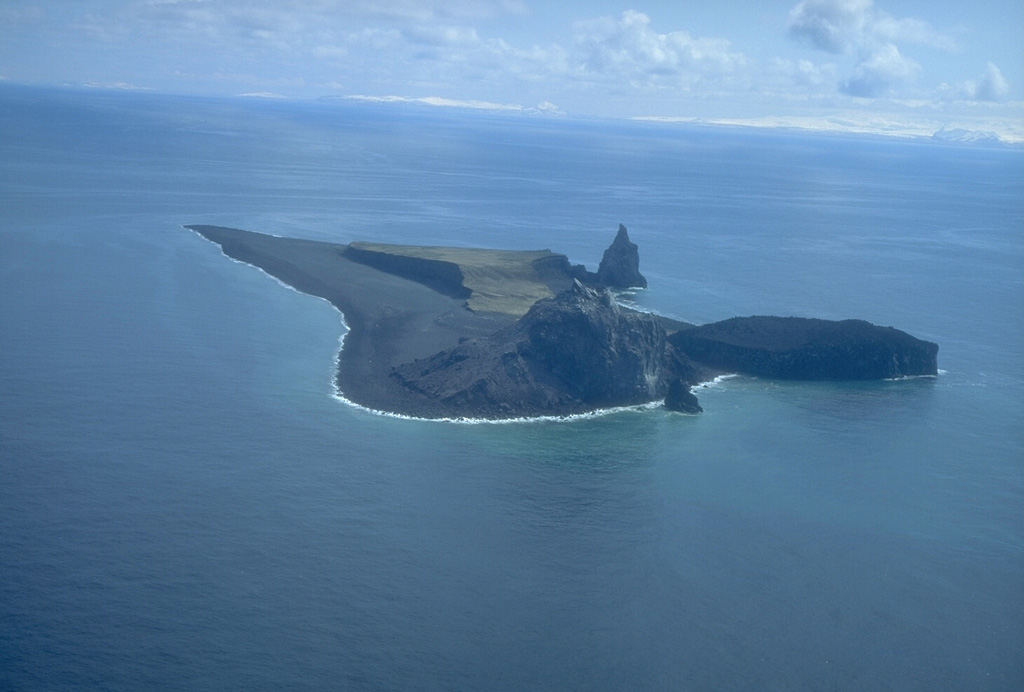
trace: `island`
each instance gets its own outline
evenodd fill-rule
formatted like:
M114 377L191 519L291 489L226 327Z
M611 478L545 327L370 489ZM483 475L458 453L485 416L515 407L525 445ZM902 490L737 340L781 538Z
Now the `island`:
M615 291L648 286L639 269L639 251L622 224L594 273L551 250L522 251L355 242L345 244L281 237L213 225L188 225L188 229L219 245L226 256L255 266L301 292L326 299L342 313L348 329L339 358L335 385L343 399L372 410L425 419L508 419L570 416L605 409L657 403L684 414L703 411L691 388L727 373L796 380L865 380L937 375L937 345L895 329L857 320L834 321L794 317L750 316L700 326L625 307L616 300Z

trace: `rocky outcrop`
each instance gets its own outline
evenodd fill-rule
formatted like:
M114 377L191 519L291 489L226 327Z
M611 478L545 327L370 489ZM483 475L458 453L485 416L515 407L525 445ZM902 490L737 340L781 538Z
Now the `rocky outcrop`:
M570 289L553 298L538 301L521 320L489 337L467 340L455 348L395 368L392 374L402 385L436 402L439 416L514 417L579 413L601 408L641 404L664 398L671 382L679 379L680 366L670 357L664 329L655 316L621 309L606 290L590 288L576 281Z
M677 332L670 337L671 344L695 361L722 370L778 379L809 380L864 380L937 375L937 344L921 340L894 328L877 326L861 320L836 321L791 317L754 316L734 318Z
M591 286L595 286L596 275L586 269L585 265L581 264L572 265L566 256L561 254L554 254L550 256L537 259L531 262L536 273L556 294L571 287L574 279Z
M700 405L697 398L692 392L689 384L684 381L679 379L675 379L670 383L664 402L665 409L682 413L694 414L703 412L703 408Z
M629 240L627 229L620 224L616 237L611 245L605 250L596 275L597 283L603 286L613 288L620 288L647 287L647 281L639 271L639 259L638 246Z

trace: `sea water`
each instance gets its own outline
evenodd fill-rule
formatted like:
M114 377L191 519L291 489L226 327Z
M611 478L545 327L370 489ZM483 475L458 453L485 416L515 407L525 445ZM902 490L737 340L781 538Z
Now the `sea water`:
M1024 688L1024 373L1024 151L893 139L480 113L335 101L292 103L5 87L0 97L0 688L14 690L829 690L1014 690ZM345 327L332 306L284 287L181 227L190 223L218 224L294 237L554 250L594 269L620 222L629 228L651 287L628 298L640 307L700 323L751 313L865 319L940 343L938 378L897 382L793 383L738 377L696 390L706 413L687 417L649 408L566 422L464 425L388 418L348 406L332 397L332 365Z

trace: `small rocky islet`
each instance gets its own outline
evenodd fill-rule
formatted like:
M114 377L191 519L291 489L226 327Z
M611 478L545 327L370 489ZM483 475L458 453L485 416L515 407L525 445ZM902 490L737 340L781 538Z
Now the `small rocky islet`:
M551 251L510 251L362 243L338 244L278 237L217 226L193 225L185 227L220 245L225 255L258 267L300 291L327 299L341 311L349 328L339 362L336 385L346 400L376 410L428 419L506 419L583 414L594 410L662 402L670 410L696 414L702 410L691 387L729 373L790 380L875 380L937 375L937 345L898 330L861 321L765 316L738 317L700 326L629 309L616 302L613 291L648 286L639 269L639 251L622 224L594 273Z

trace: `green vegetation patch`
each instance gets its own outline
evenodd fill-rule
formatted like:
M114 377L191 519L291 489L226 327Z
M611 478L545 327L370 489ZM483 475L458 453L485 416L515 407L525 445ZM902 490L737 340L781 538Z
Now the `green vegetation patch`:
M474 312L495 312L519 316L523 314L538 300L553 295L546 282L538 275L534 263L539 260L556 256L550 250L528 251L519 251L429 246L413 246L358 242L350 245L363 251L457 265L462 275L462 285L472 292L466 303Z

